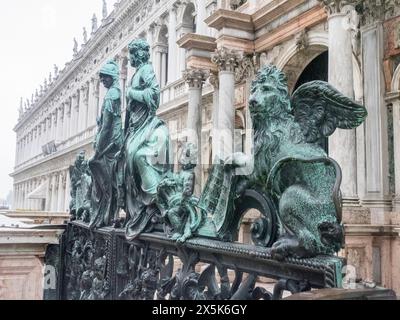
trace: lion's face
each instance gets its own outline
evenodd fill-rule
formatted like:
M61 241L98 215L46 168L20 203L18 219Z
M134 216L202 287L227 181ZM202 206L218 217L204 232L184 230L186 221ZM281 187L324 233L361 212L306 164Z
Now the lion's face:
M274 66L267 66L259 71L252 85L250 98L249 101L249 107L252 118L255 125L265 123L265 121L273 121L274 119L286 114L290 113L290 104L286 79L283 73Z

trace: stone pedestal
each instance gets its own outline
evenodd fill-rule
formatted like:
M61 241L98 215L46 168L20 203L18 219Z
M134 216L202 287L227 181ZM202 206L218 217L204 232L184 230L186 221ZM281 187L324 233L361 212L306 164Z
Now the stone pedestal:
M48 244L57 244L62 230L33 230L25 229L26 225L20 224L18 228L0 228L0 300L43 300L44 278L44 268L43 259L45 255L46 248ZM3 225L14 220L5 219L4 216L0 216L0 224ZM48 283L49 286L55 286L57 283ZM17 220L13 224L19 224Z
M400 271L398 267L398 258L400 254L400 214L396 213L384 213L385 225L380 225L374 224L371 213L362 211L360 215L360 209L354 209L356 212L345 212L343 219L345 224L346 238L346 242L345 249L343 253L346 257L349 268L348 272L357 279L362 279L363 281L372 282L383 287L393 289L399 296L400 292Z

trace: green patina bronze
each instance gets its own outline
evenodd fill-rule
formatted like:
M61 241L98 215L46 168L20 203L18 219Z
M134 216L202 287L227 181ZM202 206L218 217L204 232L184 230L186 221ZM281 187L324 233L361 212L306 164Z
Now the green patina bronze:
M150 47L146 41L140 39L132 42L129 46L130 63L136 70L127 92L127 111L125 123L125 141L121 152L118 156L119 160L118 178L121 197L119 202L127 214L126 229L127 239L134 239L142 232L151 230L159 215L159 210L156 203L158 186L171 170L169 162L169 133L166 124L156 116L156 112L159 107L160 99L160 89L152 65L149 61L150 55Z
M273 66L267 66L260 71L252 85L250 101L250 108L254 132L254 173L250 176L242 177L234 174L234 169L245 165L248 160L244 154L235 154L225 167L222 163L214 168L198 205L213 215L213 220L218 236L228 238L239 221L235 213L235 199L240 198L246 188L257 190L271 200L271 206L277 213L279 231L277 240L272 247L272 255L279 260L291 256L303 258L324 254L333 254L341 249L344 236L341 221L341 201L340 196L341 170L335 161L329 158L325 152L319 145L320 138L332 135L337 128L346 129L355 128L362 124L367 115L366 109L344 96L326 82L314 81L301 86L290 100L285 75Z
M100 79L103 84L108 90L105 96L102 108L101 116L98 122L98 131L94 142L95 153L94 157L89 161L89 165L93 181L91 205L91 215L90 228L99 228L111 225L114 221L117 214L117 187L115 175L116 162L115 155L121 149L123 142L123 136L121 114L121 92L119 86L119 67L114 61L110 61L100 69Z
M171 229L172 239L177 241L183 244L188 239L192 237L204 221L204 212L196 209L198 201L193 195L195 184L195 174L194 170L196 166L197 158L197 151L194 145L189 143L183 150L179 163L181 165L182 171L178 173L171 173L158 185L157 202L161 210L166 223Z
M101 81L108 90L104 100L95 141L95 157L86 162L84 152L78 154L75 165L70 168L71 182L71 220L62 239L59 268L61 285L56 295L60 298L79 300L118 299L210 299L227 300L260 299L269 300L281 299L284 290L294 293L309 291L313 288L330 288L342 286L343 259L333 256L343 245L342 211L340 190L342 174L340 167L320 146L320 142L334 133L336 129L353 129L362 124L367 115L366 109L344 96L326 82L316 81L304 84L290 98L285 75L274 66L267 66L259 71L252 85L249 105L254 131L254 158L238 152L216 162L199 200L193 195L196 178L195 173L198 150L190 143L184 145L177 173L172 170L168 127L156 115L160 100L160 90L150 61L149 45L143 40L135 40L129 45L130 61L136 71L127 90L127 108L124 131L122 127L118 65L109 61L100 71ZM259 210L262 216L251 223L252 244L236 243L244 215L251 209ZM257 275L278 280L272 293L257 286ZM174 262L178 258L183 266L175 271ZM198 274L199 262L209 265ZM126 218L121 220L118 215L122 208L126 213ZM228 275L229 269L236 275L233 283Z
M92 181L91 174L89 170L88 162L85 159L85 152L83 151L77 155L77 157L73 167L72 165L69 170L70 171L71 187L71 199L69 207L70 207L71 220L82 220L87 222L90 220L91 202Z
M214 165L200 199L194 197L196 151L193 145L187 144L180 159L180 171L174 174L171 163L169 133L166 124L155 115L160 103L160 89L152 66L149 61L150 49L146 41L139 39L129 45L130 62L135 71L127 91L127 110L124 131L122 127L118 66L110 60L100 71L101 81L108 90L105 98L95 143L95 156L87 163L81 153L71 171L72 192L71 210L72 218L88 222L91 229L111 226L120 227L119 210L123 209L126 213L124 224L127 241L136 239L140 234L163 230L173 240L182 243L193 237L207 237L229 242L236 241L243 216L249 209L258 209L262 215L251 227L254 244L270 248L272 256L277 259L292 257L302 258L333 254L341 248L344 236L341 221L341 200L340 196L341 170L337 163L320 147L319 142L334 133L336 129L353 129L362 124L367 115L366 109L344 96L326 82L316 81L303 85L290 98L285 77L275 66L267 66L258 73L252 86L249 107L253 122L254 136L254 160L239 152L224 159L218 159L218 164ZM254 171L249 175L242 175L242 167L248 166L250 162L254 163Z

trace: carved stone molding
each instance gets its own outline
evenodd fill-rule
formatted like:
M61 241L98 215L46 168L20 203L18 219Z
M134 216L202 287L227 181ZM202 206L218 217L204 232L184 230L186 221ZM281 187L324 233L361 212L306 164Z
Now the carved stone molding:
M207 72L203 70L199 69L188 69L183 73L183 77L186 82L187 83L188 83L190 88L196 88L200 90L207 78Z
M241 56L237 51L228 49L229 48L222 47L224 48L217 49L215 53L215 54L212 55L212 62L217 65L219 70L222 71L226 71L235 72L235 71L239 65L239 63L242 57Z

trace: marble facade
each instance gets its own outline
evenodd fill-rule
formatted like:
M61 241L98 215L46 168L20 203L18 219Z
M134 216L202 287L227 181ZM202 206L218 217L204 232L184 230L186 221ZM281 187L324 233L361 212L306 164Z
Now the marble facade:
M286 73L292 92L308 66L323 53L329 52L329 81L347 95L365 104L370 115L366 123L358 129L350 132L338 131L329 141L329 154L339 161L343 169L343 194L347 240L343 254L349 257L350 263L357 262L358 275L366 279L400 291L399 252L399 221L395 218L400 211L400 9L395 0L375 1L363 1L365 10L356 12L351 5L358 1L290 0L249 0L245 1L223 0L121 0L99 26L93 30L92 35L63 70L54 72L53 78L21 111L21 115L15 130L17 134L17 150L14 177L14 211L36 211L67 212L69 202L69 168L78 152L84 148L89 158L92 154L92 144L104 91L99 84L98 72L101 65L110 58L116 59L121 66L121 88L125 89L134 71L128 64L126 45L136 37L145 37L152 47L152 60L162 89L159 116L166 121L170 129L175 152L183 142L191 139L200 147L199 160L203 165L198 168L198 191L206 179L210 163L215 155L238 151L250 151L251 125L246 108L250 83L257 69L272 62ZM191 137L186 133L188 128L195 134ZM366 217L361 222L354 217Z

